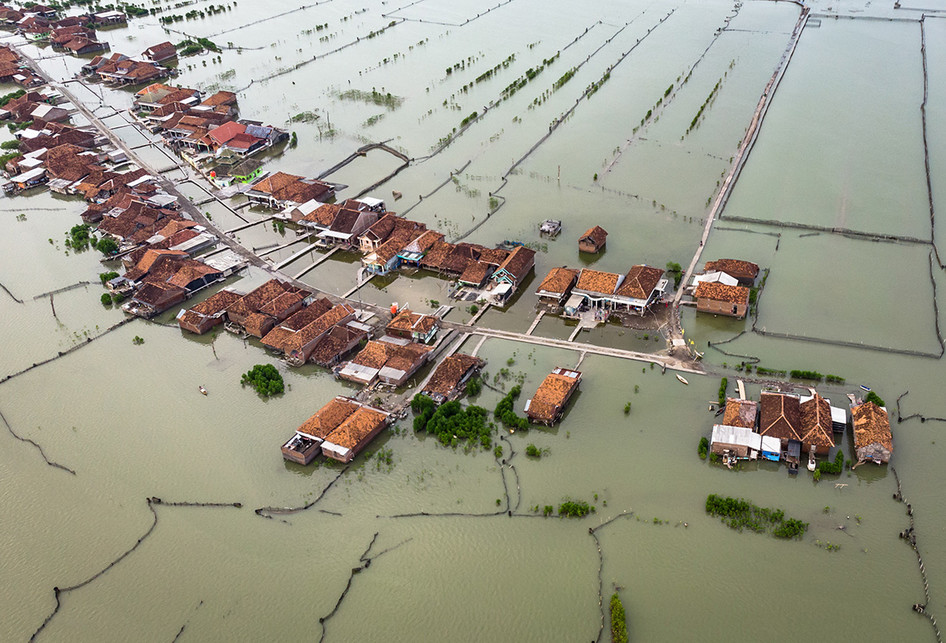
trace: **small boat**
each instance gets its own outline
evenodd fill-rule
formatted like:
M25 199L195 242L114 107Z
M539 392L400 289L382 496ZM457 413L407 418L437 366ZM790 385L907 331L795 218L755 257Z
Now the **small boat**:
M200 384L199 389L200 393L206 396L208 393L206 389L201 385Z
M683 377L679 374L675 374L678 381L679 381L685 385L688 385L688 381Z
M871 388L864 385L860 385L860 387L863 391L868 392L872 391L871 390Z

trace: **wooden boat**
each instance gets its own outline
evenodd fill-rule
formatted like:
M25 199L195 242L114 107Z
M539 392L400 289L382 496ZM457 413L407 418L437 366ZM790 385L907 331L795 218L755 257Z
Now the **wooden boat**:
M208 393L206 389L201 385L200 384L199 389L200 393L206 396Z
M870 392L871 390L871 388L864 385L860 385L860 388L866 392Z
M688 381L683 377L679 374L675 374L678 381L679 381L685 385L688 385Z

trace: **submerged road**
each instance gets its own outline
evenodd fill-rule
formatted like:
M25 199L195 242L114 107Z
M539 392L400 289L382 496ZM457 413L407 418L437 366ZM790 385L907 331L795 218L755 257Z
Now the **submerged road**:
M311 290L312 286L282 272L222 231L179 191L176 184L162 175L135 153L134 149L114 133L80 100L67 88L66 84L53 80L32 58L25 54L15 45L10 45L35 72L73 104L78 111L116 147L124 152L130 160L153 175L157 183L169 194L178 198L184 212L195 221L217 236L220 241L251 265L275 278ZM557 339L538 337L527 334L499 330L476 326L475 322L464 324L442 320L443 329L479 335L484 339L491 338L576 351L586 353L657 364L663 367L697 374L703 372L695 362L666 355L643 353ZM334 303L347 303L355 307L369 310L383 319L390 318L388 310L384 307L319 291ZM186 172L186 167L182 161L176 160L179 168ZM285 260L279 267L289 262ZM308 268L297 275L304 274Z

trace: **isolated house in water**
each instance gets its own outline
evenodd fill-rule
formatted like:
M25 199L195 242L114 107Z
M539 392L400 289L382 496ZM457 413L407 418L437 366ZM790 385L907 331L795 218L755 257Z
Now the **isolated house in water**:
M445 358L436 369L421 393L429 397L439 404L455 399L461 395L465 384L486 363L481 359L468 355L458 353Z
M805 450L809 452L813 450L818 455L827 455L830 449L835 446L830 404L827 400L816 393L814 396L805 399L800 403L802 444Z
M557 267L550 270L536 291L540 301L555 305L562 305L569 295L578 278L579 270L571 269L564 267Z
M885 409L872 402L866 402L859 405L852 406L852 421L854 436L854 444L859 462L871 461L877 464L888 463L893 451L892 436L888 414Z
M581 372L557 367L547 376L532 398L525 403L525 415L533 422L551 425L557 422L562 416L569 400L578 388L581 378Z
M593 254L601 251L605 246L608 233L604 229L599 226L594 226L586 231L579 239L579 251Z
M697 311L740 318L744 318L748 312L750 289L742 286L731 286L723 283L702 281L698 285L693 293L697 301Z
M705 263L704 268L705 272L721 271L737 279L740 285L749 287L753 286L758 275L759 271L759 266L751 262L733 259L722 259Z

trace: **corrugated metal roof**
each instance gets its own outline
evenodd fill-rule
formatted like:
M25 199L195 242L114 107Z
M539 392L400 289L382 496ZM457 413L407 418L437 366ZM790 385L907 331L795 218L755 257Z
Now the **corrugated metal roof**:
M747 428L722 425L714 425L712 435L712 443L720 443L744 446L757 450L761 450L762 436Z

